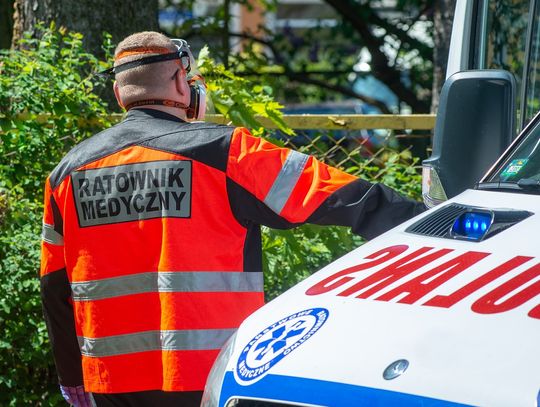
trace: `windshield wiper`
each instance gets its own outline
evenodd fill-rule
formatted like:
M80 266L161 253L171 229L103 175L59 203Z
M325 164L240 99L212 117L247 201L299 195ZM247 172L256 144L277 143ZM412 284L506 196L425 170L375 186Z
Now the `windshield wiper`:
M525 178L518 181L519 182L501 181L480 182L476 186L477 189L486 190L509 190L512 192L530 193L531 192L540 193L540 181L532 178Z
M528 190L540 190L540 180L535 179L531 178L523 178L518 181L517 184L520 188Z

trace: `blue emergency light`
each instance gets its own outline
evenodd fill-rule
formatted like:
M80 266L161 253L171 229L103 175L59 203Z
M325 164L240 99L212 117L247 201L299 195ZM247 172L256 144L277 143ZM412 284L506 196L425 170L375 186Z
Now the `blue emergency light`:
M456 203L452 203L443 206L439 209L429 214L407 228L405 232L426 236L460 240L465 240L471 242L480 242L492 237L534 214L532 212L521 210L500 209L469 206Z
M459 238L476 241L481 241L489 229L493 221L493 215L488 212L470 212L465 212L456 219L452 227L452 234L455 238Z

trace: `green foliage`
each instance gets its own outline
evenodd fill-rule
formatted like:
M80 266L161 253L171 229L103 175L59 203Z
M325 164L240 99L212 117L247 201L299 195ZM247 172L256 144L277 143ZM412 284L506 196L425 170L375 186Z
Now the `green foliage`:
M0 274L2 294L0 301L0 328L2 335L0 342L0 406L22 406L55 405L60 403L61 398L56 383L56 376L40 305L38 269L40 256L39 245L39 237L41 226L41 205L30 201L17 194L7 198L9 210L4 216L0 240Z
M394 189L403 195L417 200L421 200L421 186L422 188L421 176L418 171L419 160L410 156L409 151L395 152L389 152L383 155L382 159L375 164L370 164L362 167L360 174L362 178L375 182L379 182Z
M82 35L78 33L68 33L63 29L57 29L53 24L47 29L41 25L37 27L39 40L26 35L22 41L23 50L17 51L1 51L0 56L0 125L2 130L0 148L0 187L9 189L19 186L23 188L26 197L41 199L44 175L49 173L66 151L74 144L93 133L97 129L78 126L82 120L95 120L99 128L107 126L105 106L94 92L104 82L92 74L106 65L90 54L84 52L82 45ZM42 115L50 112L49 116Z
M362 243L362 239L358 236L352 234L348 228L342 227L333 227L313 225L305 225L291 230L275 230L263 227L263 259L265 282L265 296L269 300L274 298L332 261L348 252Z
M108 125L105 107L94 92L103 82L91 73L102 69L106 65L83 51L81 34L69 33L52 25L48 28L37 26L39 40L25 36L21 51L3 51L0 55L0 286L2 293L0 304L0 405L21 406L57 405L62 404L56 381L56 376L40 305L39 284L40 242L43 189L45 178L67 151L77 142L93 134L97 129ZM81 122L93 120L96 124L93 128L80 126ZM106 37L105 48L110 51L110 41Z
M286 134L292 135L293 131L282 121L281 105L274 100L271 87L253 83L237 76L225 68L223 64L219 64L209 55L208 48L204 47L199 54L198 65L201 72L207 79L208 92L211 102L217 113L221 114L230 119L233 125L240 125L250 128L255 135L262 135L265 127L257 120L256 115L269 119L277 124L279 129Z

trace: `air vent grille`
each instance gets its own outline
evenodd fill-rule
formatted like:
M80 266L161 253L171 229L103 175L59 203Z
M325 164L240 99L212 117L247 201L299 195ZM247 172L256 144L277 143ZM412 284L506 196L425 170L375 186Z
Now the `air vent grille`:
M418 234L426 236L437 237L447 237L456 219L470 208L469 207L457 204L451 204L443 207L417 222L406 229L406 232Z

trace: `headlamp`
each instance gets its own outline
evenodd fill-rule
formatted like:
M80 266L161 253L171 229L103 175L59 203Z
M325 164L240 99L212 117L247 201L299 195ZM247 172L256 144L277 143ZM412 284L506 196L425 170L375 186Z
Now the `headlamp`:
M182 56L181 60L184 68L187 74L187 78L190 88L190 103L188 108L186 111L188 120L203 120L206 112L206 84L203 77L197 68L197 64L188 44L184 39L170 39L178 47L178 54Z
M196 62L192 53L189 46L185 40L181 39L170 39L176 46L178 50L178 55L183 67L187 74L191 73L191 68L196 66Z

